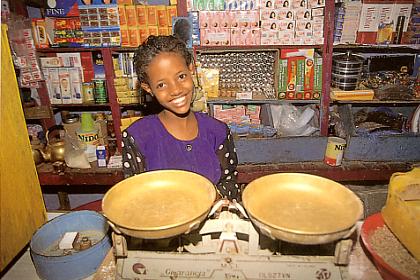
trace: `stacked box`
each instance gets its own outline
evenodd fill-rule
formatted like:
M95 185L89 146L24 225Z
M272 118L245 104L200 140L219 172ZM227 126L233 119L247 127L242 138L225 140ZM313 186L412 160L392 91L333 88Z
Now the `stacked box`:
M287 70L288 64L287 66L288 60L286 59L279 59L279 85L278 89L279 95L279 99L283 99L286 98L287 84Z
M313 95L313 99L319 99L321 95L322 91L322 56L316 53L314 59L314 76Z
M80 15L80 20L84 38L83 45L85 47L104 47L121 46L120 20L119 17L120 10L123 14L123 22L126 21L126 15L117 4L113 3L109 4L79 5L78 8Z
M149 35L168 35L172 34L172 18L176 17L177 13L177 5L170 6L160 5L145 5L137 4L139 5L127 4L119 4L118 8L120 15L121 45L127 47L136 47L146 40Z
M279 99L319 99L322 89L322 57L315 53L313 49L282 49L280 54L279 63L278 89L279 95L278 94ZM320 64L315 68L315 57L319 58L316 63ZM315 88L315 83L321 88ZM316 82L315 79L319 79Z

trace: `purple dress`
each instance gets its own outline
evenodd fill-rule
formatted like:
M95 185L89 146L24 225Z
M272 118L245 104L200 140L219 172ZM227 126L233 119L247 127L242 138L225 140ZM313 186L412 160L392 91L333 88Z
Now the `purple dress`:
M198 134L195 139L188 141L178 140L168 132L160 120L157 115L149 115L135 122L123 132L123 167L125 176L128 177L146 171L169 169L174 169L190 171L203 175L215 184L221 195L230 199L235 199L240 200L240 191L236 181L237 174L236 170L237 162L236 150L235 150L232 137L226 124L211 117L203 113L195 113L198 124Z

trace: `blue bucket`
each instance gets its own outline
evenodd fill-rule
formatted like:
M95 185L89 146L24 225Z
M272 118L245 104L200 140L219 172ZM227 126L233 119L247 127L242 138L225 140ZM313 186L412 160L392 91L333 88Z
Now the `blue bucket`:
M108 233L109 226L105 217L97 212L91 211L76 211L56 217L42 226L32 237L30 244L30 250L32 259L38 275L42 279L51 280L55 279L60 280L69 280L82 279L96 272L111 247L111 242ZM78 232L83 236L89 236L93 245L89 248L81 251L72 250L70 255L65 255L62 250L58 249L58 244L66 232Z

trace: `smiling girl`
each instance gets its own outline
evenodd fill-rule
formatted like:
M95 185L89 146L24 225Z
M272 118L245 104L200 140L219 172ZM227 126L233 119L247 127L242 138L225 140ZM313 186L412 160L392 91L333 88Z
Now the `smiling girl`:
M136 50L135 61L135 67L141 87L153 97L164 109L157 114L147 116L135 122L123 132L123 169L126 177L146 171L165 169L174 169L190 171L203 175L215 184L220 195L229 199L240 200L240 189L236 183L237 171L237 157L232 137L226 124L211 117L206 114L194 112L190 109L194 93L194 85L192 76L193 70L192 56L182 41L172 36L151 36Z

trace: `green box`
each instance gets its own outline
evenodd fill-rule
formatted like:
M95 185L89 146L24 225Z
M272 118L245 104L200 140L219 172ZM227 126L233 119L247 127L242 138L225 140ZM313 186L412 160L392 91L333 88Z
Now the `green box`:
M297 61L297 65L296 84L296 92L303 92L304 90L304 84L305 66L305 58L299 58Z
M286 97L285 94L287 90L287 85L288 75L287 68L288 60L286 59L279 59L279 80L278 85L279 99L283 99Z
M322 56L318 55L320 54L315 53L314 62L314 92L321 92L322 90Z

